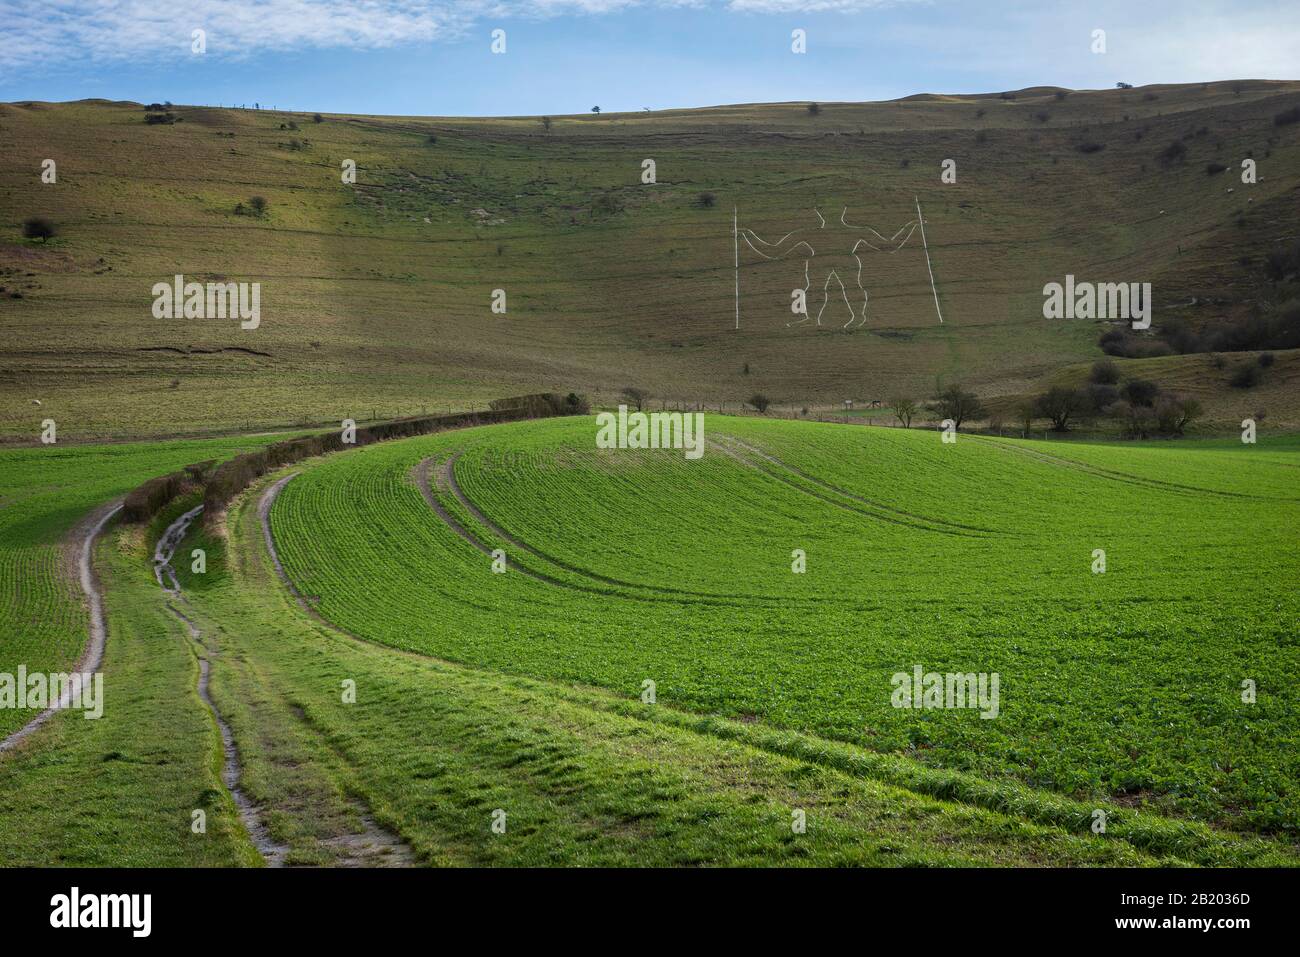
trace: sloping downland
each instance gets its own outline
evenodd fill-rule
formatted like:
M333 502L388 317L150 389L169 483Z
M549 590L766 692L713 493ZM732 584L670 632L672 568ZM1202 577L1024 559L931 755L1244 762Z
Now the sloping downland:
M838 408L842 400L930 395L937 377L962 381L987 397L1024 394L1061 366L1094 360L1105 323L1043 320L1042 287L1070 273L1084 281L1153 282L1157 318L1237 319L1272 291L1261 270L1265 253L1295 239L1300 124L1274 126L1273 117L1300 102L1297 82L1245 81L1071 93L1041 88L1015 94L825 105L815 118L799 103L559 118L546 130L536 118L363 117L178 106L176 125L146 125L142 107L125 103L1 104L0 218L11 231L0 250L7 337L0 344L0 436L32 440L46 414L80 437L366 419L481 403L502 393L574 388L607 398L634 384L663 399L735 403L760 390L783 405ZM945 322L938 324L925 259L916 246L866 260L871 309L866 328L845 335L843 312L820 328L788 328L791 289L805 280L801 261L765 261L742 245L740 331L735 327L734 219L769 241L798 228L817 234L816 208L834 225L841 211L886 235L915 218L919 198ZM232 320L155 320L150 289L179 273L195 281L261 282L263 323L253 331ZM1231 423L1234 394L1212 379L1193 383L1220 424ZM62 230L48 245L19 240L18 224L31 215L49 215ZM1274 422L1296 424L1295 403L1267 397ZM1241 158L1257 159L1260 181L1248 187L1239 182ZM43 158L58 160L58 184L36 181ZM257 194L269 202L265 216L235 214ZM490 312L492 289L507 291L507 314ZM643 159L657 161L658 182L640 184ZM957 160L957 183L940 183L940 163ZM1158 156L1176 141L1187 154L1168 166ZM340 179L346 159L358 164L355 186ZM1170 387L1186 379L1174 366Z

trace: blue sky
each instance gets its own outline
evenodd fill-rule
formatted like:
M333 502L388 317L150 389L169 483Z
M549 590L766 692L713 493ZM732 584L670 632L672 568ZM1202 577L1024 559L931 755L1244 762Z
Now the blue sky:
M0 100L104 98L184 103L251 104L309 111L438 115L562 114L587 111L595 103L610 111L764 101L886 99L921 92L986 92L1043 84L1084 88L1241 78L1300 79L1300 4L1292 0L1047 2L966 0L204 0L155 3L138 0L0 0ZM791 30L807 33L807 53L791 53ZM490 51L494 29L506 30L506 53ZM191 52L193 29L205 30L206 53ZM1095 29L1106 30L1106 53L1091 52Z

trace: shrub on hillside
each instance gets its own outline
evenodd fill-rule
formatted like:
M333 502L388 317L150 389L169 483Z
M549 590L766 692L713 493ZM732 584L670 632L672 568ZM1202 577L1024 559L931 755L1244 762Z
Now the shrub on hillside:
M591 205L591 215L594 219L595 215L612 216L621 212L623 208L623 203L614 191L610 190L597 194L594 198Z
M177 117L171 112L163 113L147 113L145 117L146 124L151 125L171 125L177 122Z
M1093 363L1089 375L1089 383L1115 385L1119 380L1119 371L1117 366L1111 359L1102 359Z
M35 216L25 220L23 224L23 237L30 239L38 239L44 242L58 234L55 224L50 219L40 216Z
M254 215L259 216L263 216L268 208L267 200L261 196L252 196L249 201L249 206L252 210Z
M1083 390L1088 400L1089 411L1098 411L1106 409L1120 398L1119 390L1116 385L1108 383L1098 383L1094 382L1086 385Z
M1076 148L1079 152L1086 154L1091 154L1099 152L1105 148L1105 144L1093 141L1087 141L1077 145Z
M1213 175L1222 173L1227 170L1228 167L1224 164L1217 162L1209 162L1206 166L1206 171L1207 175Z
M756 393L749 398L748 404L755 408L760 414L765 413L770 404L770 399L765 395L761 393Z
M1187 151L1185 144L1179 140L1175 140L1158 154L1158 158L1163 165L1168 166L1185 161Z
M1160 390L1159 385L1153 381L1140 379L1131 379L1120 388L1120 394L1124 400L1133 405L1148 407L1152 406Z
M1266 278L1273 282L1280 282L1296 276L1300 276L1300 240L1287 247L1278 247L1267 252L1263 261L1263 269Z
M712 208L716 203L716 196L711 192L706 191L700 193L698 197L699 205L703 208Z
M1281 112L1275 115L1273 121L1275 126L1281 126L1288 125L1300 122L1300 105Z
M1135 438L1144 438L1149 434L1154 425L1154 418L1153 411L1150 407L1132 404L1121 399L1107 409L1107 414L1119 421L1124 426L1124 432L1127 436Z
M1103 352L1108 355L1130 358L1149 358L1174 354L1169 343L1149 337L1140 337L1132 336L1119 329L1110 329L1099 338L1099 344Z
M1241 363L1234 371L1229 378L1229 385L1234 388L1241 389L1248 389L1258 385L1262 377L1262 372L1258 364L1253 362Z

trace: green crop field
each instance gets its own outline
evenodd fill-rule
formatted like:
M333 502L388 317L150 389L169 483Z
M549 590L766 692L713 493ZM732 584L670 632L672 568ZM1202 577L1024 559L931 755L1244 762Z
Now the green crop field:
M1300 504L1294 483L1300 443L1063 446L969 437L945 446L937 433L709 417L708 452L697 462L671 451L597 451L590 419L518 424L388 444L314 463L283 487L270 517L287 575L317 614L357 637L494 671L597 686L634 699L650 679L662 706L798 731L939 767L1021 782L1076 798L1133 806L1269 833L1293 834L1300 823L1297 698L1290 676L1300 664L1293 582L1300 566L1295 530ZM891 707L891 675L916 667L942 672L998 672L1002 683L999 714ZM806 552L806 572L792 573L793 550ZM492 571L494 548L506 553L506 572ZM1105 550L1106 572L1093 572L1094 549ZM1257 703L1242 702L1247 679L1258 687ZM423 462L430 492L436 511L419 488Z
M148 525L112 525L96 552L109 626L104 717L91 723L68 711L0 761L0 836L7 864L128 865L727 865L1295 865L1297 704L1293 690L1295 597L1275 584L1294 577L1300 555L1286 533L1300 506L1289 480L1300 442L1276 439L1253 448L1210 442L1155 446L1059 445L964 436L945 446L937 433L709 416L706 452L594 450L592 418L521 422L401 440L303 462L262 479L212 527L193 525L180 546L207 551L205 572L178 564L179 597L159 590L148 564L161 528L197 500L180 498ZM919 664L929 670L998 671L999 713L892 708L890 676ZM45 465L103 498L114 491L92 468L107 455L146 471L236 450L235 440L146 447L71 447ZM258 810L252 827L223 783L221 737L196 688L201 666L237 751L239 796ZM8 493L55 513L49 472L27 467ZM279 487L267 517L285 573L312 615L276 574L258 508ZM1091 573L1092 547L1107 549L1107 572ZM68 485L60 493L72 521L82 507ZM1240 700L1242 678L1258 681L1257 703ZM491 572L494 548L506 551L506 572ZM487 826L503 810L511 823L502 835ZM792 550L805 550L806 572L792 572ZM196 809L208 815L204 834L189 827Z

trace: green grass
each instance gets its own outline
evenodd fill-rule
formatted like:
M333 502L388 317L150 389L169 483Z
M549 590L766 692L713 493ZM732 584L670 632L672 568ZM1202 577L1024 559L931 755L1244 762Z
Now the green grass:
M797 103L557 119L549 133L536 120L329 116L317 125L306 115L182 106L175 126L145 126L140 107L122 103L0 104L5 149L0 165L0 276L8 336L0 345L0 436L31 441L48 416L70 437L121 436L327 422L471 405L505 394L561 387L609 397L634 384L666 400L740 401L759 390L781 404L837 407L842 400L930 395L938 378L963 381L986 397L1018 395L1062 366L1097 359L1100 323L1043 321L1041 287L1069 272L1090 280L1151 281L1159 317L1218 318L1262 296L1259 263L1296 220L1300 130L1272 126L1272 115L1297 101L1295 82L1161 86L1154 102L1135 90L1077 91L1059 103L1050 89L1024 91L1016 97L925 97L886 103L828 104L816 119ZM845 335L828 315L825 329L788 329L790 290L803 275L798 262L768 262L742 251L742 329L734 326L733 212L765 238L816 225L814 206L835 222L841 209L887 233L915 217L915 198L923 205L945 324L936 323L925 260L917 246L867 262L873 306L867 329ZM262 283L263 325L253 332L219 320L154 320L150 287L175 274ZM1157 380L1198 390L1219 425L1239 421L1241 395L1216 378L1189 376L1187 362L1150 360ZM1263 179L1230 195L1204 163L1257 154ZM1300 423L1295 389L1273 388L1261 389L1273 424ZM47 245L20 240L21 220L38 213L55 219L61 235ZM1187 164L1165 170L1154 156L1180 137L1187 140ZM271 204L265 217L236 216L233 207L258 193ZM58 160L59 183L41 185L32 173L49 156ZM939 183L939 164L950 157L960 164L957 184ZM492 289L508 291L507 316L488 311ZM644 158L657 160L658 184L639 184ZM355 187L339 180L345 158L359 166ZM1073 147L1085 137L1108 144L1086 157ZM610 194L622 210L606 216L592 208ZM291 137L311 141L300 153L284 147ZM291 118L302 132L279 130Z
M516 675L598 686L634 699L648 677L668 707L804 732L939 768L1021 783L1082 800L1142 807L1236 827L1292 834L1300 820L1297 703L1292 675L1300 664L1293 631L1298 599L1278 583L1295 580L1300 558L1293 532L1300 507L1291 479L1297 443L1069 446L967 437L944 446L936 433L709 416L710 450L696 463L677 453L598 452L590 419L525 423L380 445L311 463L284 488L272 515L286 570L322 616L353 633L392 646ZM917 664L928 670L1000 673L1001 715L984 721L974 712L893 709L890 676ZM482 520L447 489L437 490L443 508L488 547L504 547L515 570L500 575L428 507L409 475L420 460L458 454L454 476ZM729 434L783 462L721 449ZM807 551L808 573L791 574L791 550ZM1258 683L1258 704L1242 704L1244 679ZM1106 550L1107 573L1091 573L1092 551Z
M882 732L870 640L888 612L906 612L917 629L936 626L922 589L879 567L837 572L837 535L894 544L932 535L954 540L929 557L984 543L880 519L880 514L947 528L968 517L962 488L999 472L1023 496L1050 470L1082 483L1127 484L962 438L946 466L956 505L920 513L911 484L870 489L875 506L796 478L841 506L811 496L712 450L698 463L677 456L594 455L589 420L499 426L370 447L302 465L273 514L283 555L301 547L294 518L315 504L310 537L356 550L363 539L395 547L348 595L369 622L408 628L405 642L372 627L361 642L307 617L271 571L255 509L262 485L236 501L221 529L193 528L177 553L207 550L207 573L177 564L186 600L166 599L148 570L153 541L181 500L149 526L109 529L96 559L107 597L106 708L98 722L65 712L0 762L0 838L9 864L230 866L259 863L220 779L220 736L195 690L198 652L212 664L212 696L238 742L243 787L294 865L355 863L372 819L408 849L367 851L366 864L406 857L432 865L727 865L1012 866L1291 865L1297 860L1290 840L1232 833L1179 815L1165 796L1140 810L1103 792L1059 794L993 763L948 761L964 733L972 755L1030 733L1024 719L1044 703L1015 700L1050 686L1004 668L1003 718L977 724L954 712L904 716L904 738L922 724L940 746L890 748L880 738L837 734L814 717L836 712L814 682L857 692ZM817 477L854 486L853 452L908 476L939 447L937 435L710 417L714 438L733 433ZM410 463L460 450L457 472L475 504L555 561L511 553L558 583L480 574L488 559L458 539L435 544L429 508L405 479ZM1267 788L1279 785L1259 770L1270 753L1285 759L1295 711L1263 679L1287 670L1276 648L1262 671L1257 733L1274 739L1252 750L1235 724L1219 734ZM1228 492L1255 468L1262 495L1289 491L1269 479L1296 451L1280 442L1217 472L1196 455L1227 460L1229 446L1170 450L1184 467L1176 478ZM910 638L928 666L977 667L966 596L945 604L956 628ZM807 576L769 575L747 528L774 538L799 527L811 561ZM376 603L367 586L432 569L443 595L416 592L419 606ZM1094 729L1069 704L1094 688L1056 687L1053 747ZM601 657L622 666L640 654L653 664L628 686L601 681ZM348 509L392 511L392 521L341 539ZM823 519L810 539L805 498L826 512L850 504L879 514ZM770 596L754 615L708 602L746 589ZM1066 657L1085 639L1042 628L1043 657ZM453 646L456 637L504 647L504 661ZM598 491L606 512L569 496L571 479ZM485 538L469 510L443 491L442 504ZM1179 718L1178 701L1151 689L1163 720ZM728 524L712 528L707 551L690 541L713 524L724 500ZM643 675L659 681L657 705L637 700ZM595 550L609 521L622 524L616 548ZM1126 735L1124 701L1111 697L1113 731ZM199 627L201 649L191 642L169 603ZM1107 834L1089 832L1095 807L1109 811ZM190 833L190 812L207 810L208 834ZM488 826L494 809L507 811L507 833L493 834ZM755 625L789 629L783 649ZM1109 451L1108 468L1126 466L1128 447ZM341 701L342 680L356 681L356 704ZM797 622L825 629L818 650ZM981 523L1010 522L1006 509L981 513ZM806 812L807 833L791 832L792 811ZM1250 826L1246 814L1218 814L1219 823ZM984 654L1014 657L1003 647L988 638ZM696 522L695 532L674 534L674 519ZM643 548L657 548L661 565L641 561ZM1290 509L1285 493L1262 506ZM322 599L318 607L339 618L339 605ZM1149 677L1128 661L1132 683ZM1104 768L1105 752L1081 766ZM1168 734L1152 750L1172 750ZM91 463L102 450L78 450Z
M64 543L69 532L95 507L127 492L145 480L195 462L224 458L275 441L275 435L202 440L83 446L64 444L0 451L0 672L14 673L21 662L32 672L66 671L78 660L86 642L88 622L83 596L76 581L75 558ZM0 711L0 736L25 724L32 714L6 709Z
M218 734L195 692L199 666L175 618L164 609L150 570L151 544L140 527L110 527L98 549L96 567L109 586L105 600L109 633L104 662L104 714L98 720L87 720L77 711L58 712L17 750L0 756L0 842L5 866L251 866L261 860L248 842L220 778L221 756ZM192 811L206 813L206 834L192 833Z

